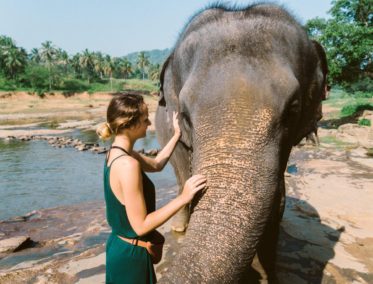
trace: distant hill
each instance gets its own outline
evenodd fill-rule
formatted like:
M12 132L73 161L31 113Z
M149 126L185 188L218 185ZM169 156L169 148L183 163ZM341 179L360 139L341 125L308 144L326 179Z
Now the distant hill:
M171 49L165 49L161 50L157 49L153 49L155 50L145 51L145 53L148 57L149 55L149 59L152 64L158 64L162 65L167 58L170 53L171 53ZM126 56L131 63L131 64L135 65L137 60L138 54L141 52L134 52L132 53L126 55Z

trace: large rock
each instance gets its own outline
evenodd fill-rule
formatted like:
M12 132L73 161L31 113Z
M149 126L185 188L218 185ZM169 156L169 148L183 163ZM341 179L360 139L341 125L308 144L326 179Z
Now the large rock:
M30 237L26 236L16 236L18 237L13 237L8 239L0 240L0 253L11 252L12 252L16 250L21 247L25 243L30 241Z

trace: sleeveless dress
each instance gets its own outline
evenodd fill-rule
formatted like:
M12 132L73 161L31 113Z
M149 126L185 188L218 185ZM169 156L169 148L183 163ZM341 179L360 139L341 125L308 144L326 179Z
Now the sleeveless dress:
M151 235L151 233L145 236L139 237L135 232L131 226L126 213L125 206L121 204L112 191L110 184L110 169L113 163L119 156L113 160L109 166L105 160L104 173L104 190L105 196L107 221L111 228L112 232L107 241L106 246L106 283L145 284L157 283L156 277L151 257L145 248L128 243L118 237L118 235L126 238L137 239L147 241ZM148 213L155 211L155 189L154 185L144 172L142 172L143 189L147 212Z

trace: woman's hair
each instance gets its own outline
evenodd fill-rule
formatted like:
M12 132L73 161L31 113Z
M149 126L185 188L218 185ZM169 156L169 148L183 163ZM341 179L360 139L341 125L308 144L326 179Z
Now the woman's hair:
M145 105L143 97L141 95L133 94L116 94L112 99L109 104L107 111L107 122L102 124L97 128L96 132L101 139L105 140L109 139L112 135L116 135L122 131L122 130L130 128L137 125L140 121L140 116L144 113Z

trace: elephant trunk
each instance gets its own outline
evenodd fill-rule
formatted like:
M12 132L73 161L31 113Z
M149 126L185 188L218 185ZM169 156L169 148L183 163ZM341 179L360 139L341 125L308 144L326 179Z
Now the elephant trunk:
M206 175L208 182L208 188L201 196L197 196L192 204L192 213L186 236L177 258L168 272L161 280L168 283L233 283L241 279L249 267L255 254L256 247L270 213L274 197L279 182L278 143L273 126L273 115L270 109L262 108L257 110L241 112L239 109L226 111L217 122L203 121L212 115L199 115L198 124L194 126L194 150L192 164L192 173ZM214 107L210 107L209 111L214 111Z

